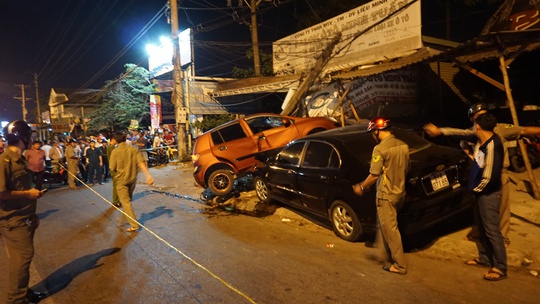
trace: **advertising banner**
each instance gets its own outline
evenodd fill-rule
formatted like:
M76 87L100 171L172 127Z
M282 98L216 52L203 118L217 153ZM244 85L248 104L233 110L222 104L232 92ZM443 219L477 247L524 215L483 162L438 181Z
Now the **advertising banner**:
M303 73L310 70L320 56L322 51L339 32L342 36L340 41L334 49L332 57L325 67L323 74L330 72L356 67L365 64L369 64L402 56L422 47L421 32L421 0L375 0L366 4L299 32L279 40L273 43L273 68L277 76Z
M150 95L150 106L151 124L152 130L154 130L159 127L162 121L161 97L157 95Z
M358 79L349 84L351 87L347 97L351 102L360 118L367 119L382 115L390 117L413 115L418 114L417 93L417 77L416 70L412 69L401 69L403 70L392 71L377 75ZM312 94L306 98L306 105L309 117L326 116L333 117L338 120L341 113L339 106L339 96L344 92L340 92L338 83L331 83L324 89ZM348 118L352 118L347 100L343 98L344 111Z

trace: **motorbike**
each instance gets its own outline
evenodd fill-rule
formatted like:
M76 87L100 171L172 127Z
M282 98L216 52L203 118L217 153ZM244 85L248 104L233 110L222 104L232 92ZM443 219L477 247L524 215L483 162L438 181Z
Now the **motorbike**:
M517 144L517 140L507 142L508 153L510 160L511 170L518 173L525 172L526 168L521 150ZM525 145L528 156L532 167L540 165L540 138L536 137L522 137L523 141Z
M66 183L67 181L67 164L65 163L53 162L51 166L46 166L44 173L44 184L47 183L49 184L49 187L51 187L53 183Z
M148 153L148 167L152 167L163 164L168 164L169 162L169 158L163 147L162 147L155 150L150 150L146 153Z

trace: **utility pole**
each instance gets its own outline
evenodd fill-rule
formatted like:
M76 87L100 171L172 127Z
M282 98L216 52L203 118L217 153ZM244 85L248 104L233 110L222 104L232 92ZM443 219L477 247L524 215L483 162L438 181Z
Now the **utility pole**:
M247 5L250 7L251 15L251 26L250 26L252 42L254 65L255 77L261 77L261 71L260 56L258 38L258 29L256 11L258 6L262 0L250 0L250 2L248 5L247 0L245 0Z
M186 130L187 130L186 126L189 122L187 110L184 104L182 81L182 74L180 58L179 33L178 10L177 0L169 0L171 19L173 51L173 66L174 84L172 96L172 100L175 107L177 133L179 157L181 158L185 156L187 152L186 145L187 141Z
M243 0L250 9L251 23L246 22L248 21L243 20L240 22L245 24L250 27L252 42L252 46L254 65L254 71L256 77L261 77L261 70L260 55L258 37L257 14L256 16L257 9L259 5L263 0ZM242 0L238 0L238 7L243 7ZM232 5L231 0L227 0L227 6L231 7Z
M34 82L36 94L36 98L37 114L37 120L38 128L40 128L42 123L41 112L39 96L38 81L38 76L36 72L34 75Z
M14 99L17 99L22 101L22 109L23 119L26 123L27 108L26 110L26 100L27 100L25 96L25 85L23 84L19 85L14 85L20 87L22 91L22 97L16 97L15 95Z

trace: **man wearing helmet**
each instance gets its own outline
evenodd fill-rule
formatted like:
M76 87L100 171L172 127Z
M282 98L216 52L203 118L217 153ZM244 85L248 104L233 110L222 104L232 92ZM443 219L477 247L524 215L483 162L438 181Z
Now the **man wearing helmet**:
M366 179L360 183L353 185L353 191L358 195L363 195L364 191L376 182L377 184L377 190L376 201L379 227L376 240L381 251L380 255L378 259L387 261L383 266L384 270L394 273L401 274L407 274L406 263L400 233L398 229L397 216L397 212L403 203L405 196L405 186L406 176L409 166L409 149L407 144L396 138L390 130L390 120L378 117L370 121L367 131L372 133L373 137L378 143L373 149L370 168L370 173Z
M32 187L32 181L23 152L32 146L32 129L23 121L13 121L4 128L4 134L9 145L0 156L0 233L7 249L9 258L8 267L9 276L7 288L7 303L19 303L36 302L46 295L33 292L28 286L29 282L29 269L34 253L33 236L39 225L39 220L36 214L36 200L41 197L42 192Z
M510 244L509 234L510 228L510 218L511 216L509 198L509 179L507 170L510 165L507 149L505 147L504 164L504 168L501 175L502 181L502 186L500 212L500 227L506 246ZM529 126L525 127L502 123L497 123L493 131L500 136L506 147L506 141L518 139L520 136L535 135L540 135L540 127L533 127ZM424 129L429 136L433 137L442 135L459 137L475 135L474 124L471 129L466 130L453 128L439 128L433 124L429 123L424 126ZM472 122L481 115L488 112L489 108L487 104L483 103L475 103L468 109L468 116ZM467 238L472 238L476 237L476 231L472 231Z

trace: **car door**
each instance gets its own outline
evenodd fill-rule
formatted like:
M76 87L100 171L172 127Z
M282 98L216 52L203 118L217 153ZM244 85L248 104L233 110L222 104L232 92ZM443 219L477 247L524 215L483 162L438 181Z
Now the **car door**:
M305 207L318 213L325 215L327 214L327 208L326 203L331 192L338 188L337 181L337 176L340 164L339 155L335 148L327 142L313 140L308 143L300 166L298 170L296 187L299 194L301 204Z
M296 183L297 173L301 157L305 142L302 141L294 143L287 147L279 153L274 161L273 160L269 166L268 173L268 183L271 189L272 195L274 198L287 204L296 205L300 204L300 202L296 188Z
M214 144L211 149L213 154L219 159L226 160L232 164L240 171L246 168L253 166L254 162L253 158L256 152L258 152L257 146L252 137L247 135L239 122L238 121L214 131L211 135Z
M253 134L253 138L257 143L259 151L264 151L284 146L294 139L298 138L298 131L293 122L279 115L260 115L262 116L251 117L245 120L246 123L249 127Z

